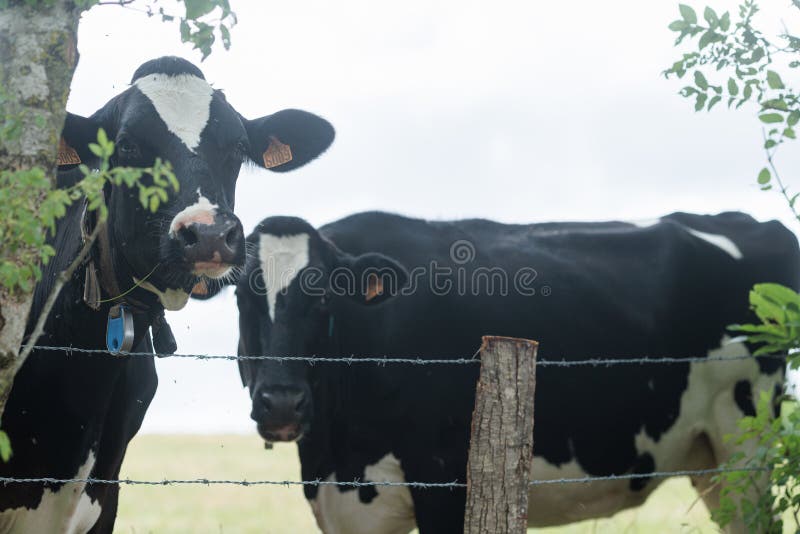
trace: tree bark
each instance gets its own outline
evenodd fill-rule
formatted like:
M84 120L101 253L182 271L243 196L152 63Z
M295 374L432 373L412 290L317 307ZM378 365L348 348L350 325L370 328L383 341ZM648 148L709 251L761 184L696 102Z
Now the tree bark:
M491 336L484 336L481 351L481 374L477 386L467 473L467 501L464 534L526 533L527 528L527 504L533 449L534 401L537 341Z
M0 127L16 121L20 126L15 133L4 134L0 140L0 171L17 171L38 167L44 169L55 185L58 142L64 122L67 97L78 58L77 45L77 30L81 10L71 0L36 1L10 0L7 7L0 9ZM15 374L24 362L18 357L33 296L18 290L13 294L0 287L0 415L3 411ZM16 258L0 244L0 259L13 262Z

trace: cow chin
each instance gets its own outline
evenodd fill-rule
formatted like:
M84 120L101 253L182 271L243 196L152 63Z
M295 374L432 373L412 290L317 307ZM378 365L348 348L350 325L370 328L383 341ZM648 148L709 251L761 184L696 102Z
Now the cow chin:
M304 436L304 425L296 424L289 424L277 427L273 426L268 427L263 423L257 423L257 429L259 434L267 443L284 442L291 442L298 441Z
M228 264L210 261L208 262L195 262L193 266L192 272L195 276L216 279L222 278L231 272L232 266Z

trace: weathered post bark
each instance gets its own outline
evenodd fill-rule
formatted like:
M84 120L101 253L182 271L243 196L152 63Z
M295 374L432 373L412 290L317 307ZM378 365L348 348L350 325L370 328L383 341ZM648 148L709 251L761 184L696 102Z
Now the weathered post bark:
M43 169L55 183L59 136L64 122L67 97L78 58L77 47L77 30L81 10L72 1L60 0L31 2L23 0L9 0L8 5L0 10L0 172L27 170L36 167ZM3 411L16 371L23 365L18 354L32 300L32 294L19 291L12 296L0 286L0 415ZM0 261L15 262L15 253L0 241Z
M481 351L481 366L480 379L477 386L467 473L467 501L464 534L501 534L526 532L528 491L533 450L534 399L537 341L491 336L484 336Z

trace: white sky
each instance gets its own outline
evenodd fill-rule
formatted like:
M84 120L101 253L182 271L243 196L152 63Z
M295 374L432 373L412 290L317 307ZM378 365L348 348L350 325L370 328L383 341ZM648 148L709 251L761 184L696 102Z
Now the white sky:
M292 106L326 116L337 128L337 139L327 154L309 166L286 175L245 169L238 180L237 211L248 233L265 215L300 215L316 225L367 209L381 209L428 218L484 217L509 222L568 220L648 219L677 210L705 213L742 209L761 219L779 217L791 225L787 209L778 195L758 192L754 176L763 165L760 128L753 107L735 114L719 107L712 113L695 114L689 103L676 95L680 83L666 80L659 73L678 56L667 24L677 17L677 1L644 2L632 0L553 2L531 1L445 1L408 0L398 3L367 1L233 2L240 23L232 29L232 50L225 52L220 45L205 62L180 41L177 27L120 7L96 7L82 18L79 37L80 59L67 109L87 116L125 88L138 64L161 55L178 55L194 61L239 111L250 119ZM167 359L157 361L160 385L143 425L144 432L252 432L248 402L234 363ZM168 315L182 353L234 354L238 338L236 301L230 293ZM778 159L784 176L790 179L800 166L797 146L789 146ZM765 12L764 21L792 13L787 0ZM718 0L715 5L735 11L737 2Z

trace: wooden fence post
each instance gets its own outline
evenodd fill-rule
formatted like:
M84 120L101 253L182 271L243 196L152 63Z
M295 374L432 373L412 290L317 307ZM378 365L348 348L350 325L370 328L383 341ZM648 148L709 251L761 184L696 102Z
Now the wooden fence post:
M467 499L464 534L524 534L527 528L527 506L533 445L534 401L537 342L523 339L492 336L484 336L482 341L480 378L477 385L467 472Z

